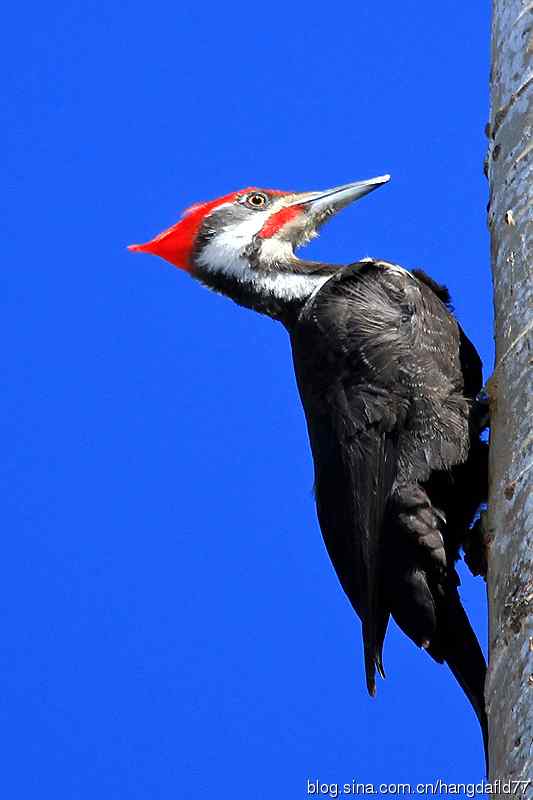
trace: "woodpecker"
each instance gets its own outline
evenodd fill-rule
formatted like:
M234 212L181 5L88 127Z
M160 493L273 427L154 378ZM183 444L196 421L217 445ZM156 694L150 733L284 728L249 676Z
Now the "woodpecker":
M376 694L376 672L384 678L382 648L390 615L414 643L438 662L446 662L469 699L480 722L486 753L487 723L483 694L486 668L484 656L459 597L456 562L487 492L487 446L480 438L483 424L475 401L483 383L479 356L453 315L448 291L420 270L408 270L396 264L367 258L347 265L307 261L297 257L294 250L316 236L322 224L341 209L388 182L388 175L324 190L299 193L250 187L189 208L178 222L145 244L129 246L131 250L155 254L184 270L207 287L284 324L290 338L297 383L306 418L314 464L317 513L325 544L342 587L362 624L366 681L370 695Z

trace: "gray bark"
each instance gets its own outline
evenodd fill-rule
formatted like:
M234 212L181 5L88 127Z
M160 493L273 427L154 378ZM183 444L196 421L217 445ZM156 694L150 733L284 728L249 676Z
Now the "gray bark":
M496 366L489 384L491 407L490 488L488 520L489 669L486 692L489 721L491 779L531 780L526 796L533 797L533 590L531 557L533 522L533 500L531 492L533 449L531 402L532 326L533 184L533 4L530 0L493 0L491 94L491 115L487 164L490 192L488 219L491 237L495 316Z

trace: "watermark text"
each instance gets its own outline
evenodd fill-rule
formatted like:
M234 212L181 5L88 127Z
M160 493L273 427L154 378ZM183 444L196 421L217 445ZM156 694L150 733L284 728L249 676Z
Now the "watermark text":
M532 780L507 780L497 779L493 781L465 782L449 782L439 779L429 783L370 783L353 781L349 783L329 783L323 782L318 779L307 779L307 796L335 798L346 796L371 795L383 796L387 795L399 797L404 796L453 796L461 795L470 798L486 795L507 795L519 798L525 796L527 788L532 784Z

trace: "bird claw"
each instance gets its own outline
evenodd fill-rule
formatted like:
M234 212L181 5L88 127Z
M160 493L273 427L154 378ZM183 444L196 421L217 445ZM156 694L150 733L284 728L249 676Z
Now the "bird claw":
M487 571L488 542L486 520L487 512L482 511L479 518L470 530L463 543L464 560L473 575L476 576L481 575L486 581Z
M490 398L484 386L474 400L472 408L472 419L475 420L476 429L480 433L490 426Z

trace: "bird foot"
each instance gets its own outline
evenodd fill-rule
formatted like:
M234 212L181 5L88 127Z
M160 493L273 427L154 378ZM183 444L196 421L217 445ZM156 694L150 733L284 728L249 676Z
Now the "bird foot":
M480 516L468 533L463 543L464 560L471 572L474 576L481 575L486 581L487 571L488 543L487 515L487 511L481 511Z
M475 398L472 409L472 417L475 421L476 427L479 432L480 433L490 426L490 397L488 393L488 387L484 387Z

